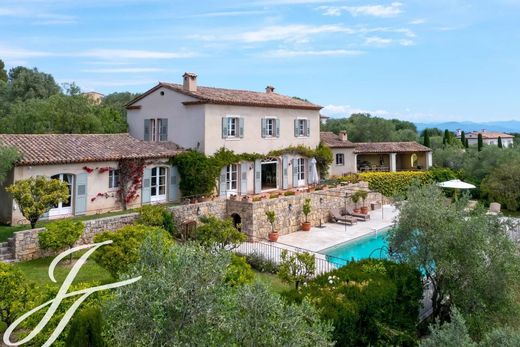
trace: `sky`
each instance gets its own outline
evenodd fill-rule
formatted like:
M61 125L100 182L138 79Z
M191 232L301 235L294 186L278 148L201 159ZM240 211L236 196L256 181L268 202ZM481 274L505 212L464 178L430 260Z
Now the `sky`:
M8 68L20 65L37 68L54 76L59 83L77 83L84 92L93 90L107 94L118 91L144 92L160 81L181 83L184 71L197 73L199 85L263 91L266 85L274 85L278 93L305 98L324 107L321 113L334 117L347 116L354 112L369 112L374 115L423 122L446 121L490 121L520 119L520 0L415 0L411 1L267 0L240 1L108 0L71 1L61 0L0 0L0 57Z

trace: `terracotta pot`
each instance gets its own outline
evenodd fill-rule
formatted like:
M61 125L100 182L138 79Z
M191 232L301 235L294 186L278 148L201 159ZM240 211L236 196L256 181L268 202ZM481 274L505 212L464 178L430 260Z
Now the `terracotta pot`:
M315 191L315 187L309 187L307 191L310 192L314 192Z
M355 208L354 211L356 213L361 213L361 208Z
M364 206L362 207L361 208L361 213L366 214L368 214L369 209L367 208L369 207Z
M311 223L309 222L303 222L302 225L302 231L310 231L311 229Z
M279 235L278 231L273 231L269 233L268 236L269 241L273 242L277 242L277 241L279 237Z

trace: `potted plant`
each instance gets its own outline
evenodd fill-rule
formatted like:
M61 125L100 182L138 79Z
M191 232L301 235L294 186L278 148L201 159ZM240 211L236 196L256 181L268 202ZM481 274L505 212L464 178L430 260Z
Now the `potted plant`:
M265 213L269 222L271 225L271 231L268 235L269 241L274 242L276 242L278 239L279 235L278 231L275 231L274 226L276 215L274 211L266 211Z
M365 204L365 202L368 196L368 191L364 190L360 190L357 192L359 195L359 196L362 201L361 213L366 214L368 214L368 208Z
M354 212L357 213L361 213L361 209L358 206L358 202L360 201L361 197L358 190L351 196L352 201L355 205Z
M243 196L242 200L243 202L247 202L249 203L253 201L252 197L248 195L244 196Z
M308 216L311 211L311 199L307 198L304 203L303 206L303 212L305 216L305 222L302 223L302 230L305 231L310 231L311 227L311 223L309 222L308 221Z

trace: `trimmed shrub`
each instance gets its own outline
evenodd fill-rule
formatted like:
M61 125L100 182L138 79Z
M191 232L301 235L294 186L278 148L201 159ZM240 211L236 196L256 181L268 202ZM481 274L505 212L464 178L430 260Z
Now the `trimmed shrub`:
M139 259L139 250L142 244L147 237L156 237L164 240L164 244L168 245L171 244L171 237L164 229L156 227L152 227L141 225L128 225L116 231L110 231L99 234L94 237L94 242L101 242L109 240L114 242L98 249L92 256L97 263L111 273L114 278L118 278L119 275L126 272L130 265L134 264Z
M231 254L231 262L227 268L225 280L229 285L234 287L252 283L255 277L250 265L246 261L245 257L234 254Z
M321 312L322 319L332 321L334 328L333 336L338 346L416 346L415 330L422 294L422 285L419 272L404 264L399 264L384 260L366 259L358 262L352 262L341 268L319 276L297 290L293 290L285 294L289 300L299 302L306 298Z
M0 262L0 333L4 331L19 315L25 313L28 309L33 308L32 301L32 287L23 273L12 265Z
M174 226L173 217L171 213L165 206L157 205L144 205L139 210L139 214L138 223L143 225L150 226L161 227L167 231L171 234L175 233Z
M70 329L66 341L66 346L73 347L105 347L106 345L103 340L102 335L102 328L103 322L100 308L97 306L92 306L83 309L74 315L74 316L70 323Z
M60 221L53 222L46 225L46 230L38 234L40 248L47 249L51 249L55 251L61 250L72 247L82 234L84 229L84 225L81 221L65 220L58 220Z
M361 181L368 182L370 190L376 191L388 197L391 197L404 194L411 185L416 183L423 184L430 182L430 174L426 171L403 171L401 172L368 172L357 174L357 178ZM349 179L348 175L346 178Z
M450 168L440 167L433 167L427 171L430 177L433 182L442 182L459 178L461 175L460 171L456 171Z

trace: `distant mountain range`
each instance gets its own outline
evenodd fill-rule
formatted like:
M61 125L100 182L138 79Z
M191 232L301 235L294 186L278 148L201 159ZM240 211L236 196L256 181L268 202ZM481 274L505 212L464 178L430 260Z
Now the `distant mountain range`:
M460 129L466 132L471 131L476 131L484 129L491 131L495 131L509 133L520 133L520 121L512 120L510 121L484 122L475 123L477 122L450 122L428 123L415 123L415 124L419 132L426 128L432 128L436 127L442 130L447 129L453 131Z

